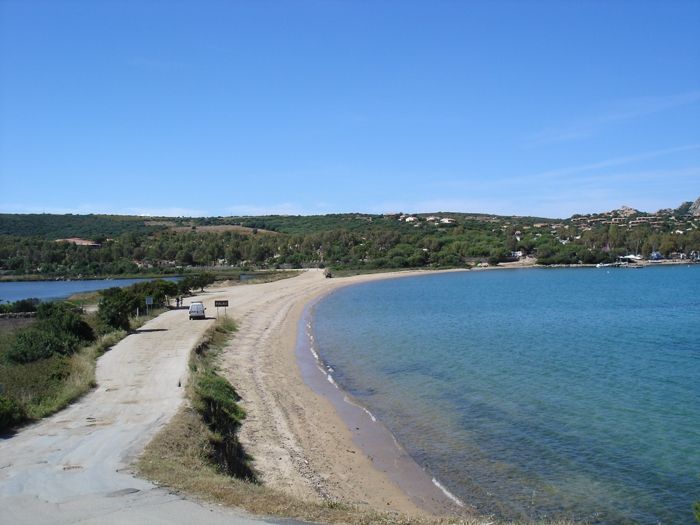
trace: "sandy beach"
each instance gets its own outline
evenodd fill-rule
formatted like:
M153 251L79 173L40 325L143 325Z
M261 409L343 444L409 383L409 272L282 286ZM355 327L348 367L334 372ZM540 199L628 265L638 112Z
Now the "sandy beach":
M416 465L395 442L381 448L382 458L372 457L358 444L366 434L362 427L384 427L363 411L361 420L354 413L353 428L348 428L348 419L339 415L338 405L311 387L302 375L296 353L299 333L305 327L300 321L308 304L341 287L382 279L421 275L429 272L406 272L325 279L322 271L309 270L296 277L271 283L213 289L201 298L207 303L226 297L229 301L228 315L237 321L238 331L222 355L221 369L243 398L242 405L248 414L241 431L241 441L255 460L254 467L266 485L308 500L330 499L379 510L392 510L409 514L443 514L465 509L454 505L425 472ZM319 370L317 384L326 380ZM344 402L352 410L351 399Z
M456 502L410 458L384 426L333 384L311 351L313 342L309 316L314 302L339 288L384 279L396 279L435 272L411 271L326 279L321 270L308 270L295 277L267 283L233 284L213 288L184 302L203 300L207 308L205 321L189 321L186 307L162 314L128 336L98 360L96 372L97 387L68 408L0 440L0 490L5 513L18 523L50 522L55 523L151 523L154 516L171 516L170 523L194 523L202 520L225 523L236 512L236 523L256 523L263 518L241 515L239 510L209 506L187 496L177 495L135 475L132 467L148 442L167 425L185 401L189 356L217 316L227 315L235 320L239 328L219 357L221 370L242 397L241 404L248 414L239 435L263 484L308 502L343 502L366 509L401 512L410 515L471 514L470 501ZM214 301L224 299L230 303L226 310L215 308Z

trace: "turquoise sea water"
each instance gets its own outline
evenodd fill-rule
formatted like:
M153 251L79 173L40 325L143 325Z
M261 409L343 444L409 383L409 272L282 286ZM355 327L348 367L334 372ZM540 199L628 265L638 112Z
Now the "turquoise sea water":
M692 524L691 502L700 499L700 265L636 269L532 269L440 274L376 282L344 288L321 301L314 310L314 329L321 357L333 369L336 382L380 418L410 454L455 495L482 512L509 518L572 517L594 523Z

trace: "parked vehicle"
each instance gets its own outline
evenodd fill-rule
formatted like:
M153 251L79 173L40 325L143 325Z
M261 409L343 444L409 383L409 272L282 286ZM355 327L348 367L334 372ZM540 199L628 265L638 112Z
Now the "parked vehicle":
M202 302L192 302L189 307L189 320L196 319L205 319L205 308Z

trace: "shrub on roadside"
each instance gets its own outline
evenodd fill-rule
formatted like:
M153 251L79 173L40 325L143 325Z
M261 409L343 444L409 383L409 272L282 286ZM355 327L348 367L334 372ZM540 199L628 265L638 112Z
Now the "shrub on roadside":
M153 300L153 306L165 306L168 298L174 298L178 293L178 288L177 283L158 279L158 280L139 282L123 290L133 295L134 307L139 306L143 307L145 304L145 297L150 296Z
M96 338L93 329L81 316L72 305L65 303L53 302L40 304L37 309L37 318L45 322L40 325L44 328L56 333L64 333L86 342L92 341Z
M175 282L160 280L141 282L126 288L113 287L100 292L101 298L98 305L98 317L104 333L116 329L127 330L131 328L129 317L135 315L138 310L142 311L146 310L146 297L152 298L152 307L158 307L165 306L169 300L178 294L178 286Z
M11 346L7 352L7 358L16 363L27 363L47 358L55 354L69 355L75 352L79 346L80 340L76 337L70 334L63 332L56 332L46 329L46 325L41 324L33 326L19 332Z
M20 405L12 399L6 396L0 394L0 433L6 432L19 423L26 419L26 414Z
M93 341L95 337L93 330L82 318L71 305L64 303L41 303L37 309L37 323L25 329L18 331L7 353L7 358L16 363L27 363L47 358L55 354L64 355L73 354L83 342Z
M115 329L130 330L129 314L135 307L133 303L133 296L126 291L118 287L114 287L102 291L98 307L98 318L108 328Z

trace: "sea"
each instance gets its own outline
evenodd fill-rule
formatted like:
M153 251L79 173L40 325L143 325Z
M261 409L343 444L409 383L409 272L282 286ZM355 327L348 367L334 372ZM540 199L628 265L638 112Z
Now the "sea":
M700 499L700 265L642 268L515 269L434 274L353 285L334 292L312 307L312 328L318 354L337 385L386 426L411 457L454 497L485 515L508 519L570 519L602 524L693 524L692 503Z

